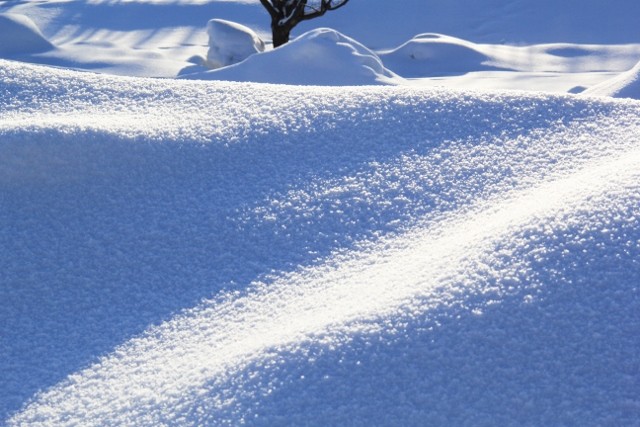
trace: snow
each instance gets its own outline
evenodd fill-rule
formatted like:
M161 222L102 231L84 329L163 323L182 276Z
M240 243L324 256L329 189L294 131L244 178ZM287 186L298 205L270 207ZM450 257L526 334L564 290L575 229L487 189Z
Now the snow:
M279 48L261 55L253 55L241 63L234 66L208 72L187 74L183 77L191 79L206 79L298 85L318 85L341 86L389 83L393 80L401 80L395 74L386 69L377 55L356 41L334 30L321 28L307 33Z
M10 426L91 425L635 425L640 417L639 383L640 317L640 115L636 2L536 2L403 0L404 9L391 2L360 0L296 28L295 40L275 50L270 46L230 66L208 71L204 66L208 50L217 43L232 57L259 39L269 41L268 17L257 1L57 0L0 2L0 68L0 424Z
M219 68L241 62L253 54L265 51L265 45L261 38L253 31L248 27L232 22L219 19L211 19L207 25L207 32L209 36L209 49L207 55L207 61L206 65L211 68Z
M587 89L584 93L590 95L640 99L640 62L630 70Z
M433 0L403 0L403 6L380 0L351 0L347 6L320 18L304 22L294 29L293 37L300 37L309 31L328 27L376 53L386 69L401 78L382 79L387 84L490 90L524 90L577 93L629 70L640 60L640 45L635 18L640 12L640 4L627 0L615 0L607 3L545 0L510 2L495 0L446 2ZM206 29L208 20L217 19L248 27L267 43L270 38L269 18L258 0L180 0L168 2L153 0L50 0L45 2L25 1L0 3L0 10L29 17L56 48L40 53L24 53L12 58L22 61L129 76L152 77L201 76L210 46ZM415 63L400 55L402 46L434 50L434 59ZM239 67L237 75L229 69L215 77L238 81L246 80L252 72ZM333 60L342 59L344 63L333 68L345 67L358 75L352 56L336 53L328 54ZM356 84L380 83L381 79L373 78L368 73ZM288 82L285 76L277 76L280 83L298 84L299 76ZM462 53L461 59L445 53L449 51ZM439 35L427 43L424 34ZM259 61L274 65L277 59L263 59ZM230 49L242 58L247 53ZM305 81L314 82L314 77L307 74ZM394 50L399 54L385 55Z
M0 55L9 55L17 53L34 53L48 50L53 47L45 38L41 33L33 21L26 16L18 14L6 13L0 15Z

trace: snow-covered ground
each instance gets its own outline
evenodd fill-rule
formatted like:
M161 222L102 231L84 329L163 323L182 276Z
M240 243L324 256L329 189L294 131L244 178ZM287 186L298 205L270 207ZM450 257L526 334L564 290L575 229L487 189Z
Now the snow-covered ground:
M461 0L453 2L430 0L403 0L400 7L396 2L377 0L352 0L347 8L301 24L294 30L294 37L321 27L328 27L340 33L333 41L307 36L280 52L266 53L232 69L204 74L209 42L206 26L209 19L222 19L248 27L265 40L270 39L269 18L258 0L47 0L10 0L0 2L0 12L23 15L53 48L43 49L38 36L29 37L36 47L5 50L28 37L17 37L16 31L0 18L0 56L25 61L129 76L170 77L189 74L191 78L307 84L385 84L453 87L473 89L506 89L578 93L629 70L640 61L640 37L636 17L640 15L640 3L629 0L590 1L520 0ZM369 70L370 61L381 62L386 71ZM363 46L372 58L363 60ZM228 46L233 39L226 36Z
M257 0L90 0L18 1L0 1L0 144L0 423L10 426L55 425L637 425L640 415L640 75L639 3L629 0L604 2L473 0L450 2L430 0L353 0L346 7L296 28L297 39L278 49L269 48L268 17ZM267 49L229 67L212 69L258 49L264 39Z

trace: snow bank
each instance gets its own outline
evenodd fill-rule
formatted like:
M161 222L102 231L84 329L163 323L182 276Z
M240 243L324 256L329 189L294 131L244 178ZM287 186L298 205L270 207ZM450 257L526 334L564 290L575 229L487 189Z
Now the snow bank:
M479 50L473 43L453 37L431 33L419 34L395 49L379 53L380 57L386 66L404 77L411 78L465 73L473 71L495 70L499 68L487 65L491 58Z
M190 79L200 79L259 82L298 85L356 85L379 84L387 82L398 77L386 69L376 54L356 41L330 29L317 29L304 34L298 38L277 49L252 56L242 63L223 69L183 76Z
M34 22L26 16L12 13L2 13L0 16L0 55L6 56L16 54L25 54L41 52L54 48L53 46L42 34Z
M245 59L251 55L265 50L265 45L261 38L251 29L240 24L219 19L211 19L207 25L207 31L209 38L209 49L207 55L207 66L211 68L219 68L243 61Z
M301 87L231 83L118 78L0 61L3 95L0 99L0 244L3 248L0 323L0 400L8 425L125 425L424 424L633 424L638 418L637 375L640 311L640 107L637 102L539 94L486 93L383 87Z
M640 100L640 62L628 71L594 86L582 92L584 95L605 96L620 98L631 98Z

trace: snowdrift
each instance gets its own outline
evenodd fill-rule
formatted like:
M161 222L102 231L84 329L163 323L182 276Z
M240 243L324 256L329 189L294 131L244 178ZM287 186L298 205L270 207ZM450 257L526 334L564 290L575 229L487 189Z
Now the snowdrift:
M0 408L7 425L55 425L394 424L632 424L638 419L637 350L640 346L640 104L632 101L540 94L430 90L393 87L303 87L111 77L0 61L3 95L0 99L0 234L1 256L0 319Z
M252 55L241 63L222 69L199 73L188 74L182 77L190 79L205 79L299 85L357 85L378 84L390 81L395 75L386 69L376 54L356 41L334 30L322 28L307 33L279 48L260 55Z
M18 14L8 13L0 13L0 55L5 56L16 54L25 54L42 52L53 48L53 46L42 34L34 22L26 16Z
M601 96L606 96L620 98L631 98L640 100L640 62L630 70L590 88L582 93L586 95Z
M381 53L381 57L386 65L404 77L413 78L434 75L441 75L462 74L473 71L496 70L501 69L490 65L491 57L480 50L479 47L470 42L448 36L431 33L426 33L418 35L395 49Z
M207 55L207 66L211 68L218 68L234 64L242 61L251 55L265 51L265 44L259 36L248 27L233 22L217 19L212 19L207 24L207 33L209 37L209 49Z

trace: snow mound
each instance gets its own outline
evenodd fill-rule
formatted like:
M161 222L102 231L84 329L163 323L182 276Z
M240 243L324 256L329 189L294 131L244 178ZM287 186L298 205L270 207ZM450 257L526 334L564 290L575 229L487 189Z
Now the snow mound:
M640 62L631 69L617 76L605 81L585 90L582 94L594 96L606 96L618 98L631 98L640 100Z
M413 89L404 87L305 87L113 77L0 61L3 86L0 101L0 247L0 302L0 408L8 426L61 425L393 425L634 425L638 418L637 351L640 346L640 103L616 100L540 94Z
M485 64L491 59L479 49L474 43L453 37L434 33L427 33L418 35L395 49L378 53L385 65L396 73L406 78L445 75L451 75L464 73L472 71L494 70L498 68Z
M43 35L37 26L29 17L19 14L10 13L0 14L0 55L28 54L46 51L54 47Z
M285 84L296 85L331 85L335 86L381 84L398 77L384 67L380 59L375 53L356 41L334 30L321 28L306 33L292 41L276 49L252 56L240 63L223 69L188 75L183 78Z
M207 31L209 38L209 49L207 55L206 65L211 68L218 68L234 64L242 61L253 54L265 51L265 44L261 38L251 29L243 25L230 21L219 19L211 19L207 25Z

